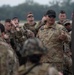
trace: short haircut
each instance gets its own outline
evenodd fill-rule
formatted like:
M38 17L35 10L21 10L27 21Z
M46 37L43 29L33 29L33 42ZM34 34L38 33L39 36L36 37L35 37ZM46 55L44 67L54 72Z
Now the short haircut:
M63 10L60 11L61 14L65 14L66 12Z
M32 12L28 12L27 15L30 14L34 14Z
M12 19L6 19L5 22L9 22L10 24L11 20Z
M54 15L56 18L56 12L55 11L50 9L50 11L49 9L46 13L46 15Z
M12 20L17 19L18 19L18 23L19 21L18 17L13 17Z
M0 29L1 33L5 32L5 28L3 24L0 23Z

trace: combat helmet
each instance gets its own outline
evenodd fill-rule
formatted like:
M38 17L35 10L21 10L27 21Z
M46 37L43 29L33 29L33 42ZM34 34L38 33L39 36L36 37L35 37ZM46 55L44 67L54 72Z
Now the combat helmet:
M47 51L46 47L44 47L43 43L37 38L30 38L24 42L22 51L22 55L25 56L36 54L43 54L47 53Z

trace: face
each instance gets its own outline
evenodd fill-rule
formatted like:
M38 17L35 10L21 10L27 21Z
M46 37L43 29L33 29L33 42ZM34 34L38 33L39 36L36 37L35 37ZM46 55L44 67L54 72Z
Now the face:
M60 21L64 21L66 18L66 14L64 13L65 14L60 13L59 15L59 19Z
M48 24L53 25L55 22L55 17L53 16L47 16L49 15L46 16L47 22Z
M28 14L27 17L27 21L29 22L33 22L34 21L34 17L33 14Z
M19 22L17 18L16 18L12 21L14 21L15 25L19 26Z
M5 22L5 30L10 31L11 29L11 23L7 22Z
M68 24L65 26L67 30L71 30L71 26L72 25Z

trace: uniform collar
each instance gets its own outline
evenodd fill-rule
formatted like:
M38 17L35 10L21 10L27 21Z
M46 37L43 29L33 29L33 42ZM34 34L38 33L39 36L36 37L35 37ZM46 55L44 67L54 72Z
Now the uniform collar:
M36 23L35 21L32 25L31 23L31 26L35 26L36 24ZM28 21L27 23L24 24L29 25Z
M52 24L54 25L44 25L45 30L46 29L51 28L55 28L55 25L57 24Z

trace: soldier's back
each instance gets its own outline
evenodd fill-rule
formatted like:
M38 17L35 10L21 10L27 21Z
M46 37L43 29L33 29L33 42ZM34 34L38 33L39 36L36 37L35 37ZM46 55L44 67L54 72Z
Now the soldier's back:
M49 64L47 63L42 63L40 64L32 64L24 66L24 65L19 68L19 74L22 75L46 75L47 73L48 67L49 69Z
M12 48L6 43L0 40L0 75L17 75L18 74L17 71L19 64L17 58L17 57L14 52Z

